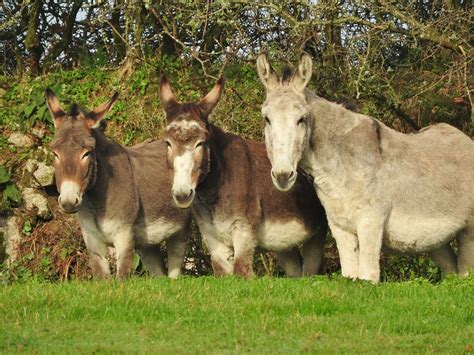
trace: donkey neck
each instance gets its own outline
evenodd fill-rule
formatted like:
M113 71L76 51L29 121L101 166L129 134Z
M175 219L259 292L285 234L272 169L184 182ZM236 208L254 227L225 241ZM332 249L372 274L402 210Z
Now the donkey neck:
M311 107L311 111L313 118L313 135L316 134L321 138L328 136L333 136L342 135L351 130L361 122L361 115L347 109L340 104L334 103L318 96L313 92L307 89L305 91L306 100Z
M202 187L210 187L214 184L218 184L224 178L225 172L225 168L228 158L226 157L225 148L228 143L228 134L209 122L208 126L208 130L210 135L210 168L209 172L202 182Z
M102 208L105 203L107 192L113 185L118 185L126 181L133 180L133 175L129 157L124 147L111 139L107 138L100 130L93 129L92 134L96 141L95 151L96 157L96 177L94 185L87 190L85 195L91 206L96 209Z

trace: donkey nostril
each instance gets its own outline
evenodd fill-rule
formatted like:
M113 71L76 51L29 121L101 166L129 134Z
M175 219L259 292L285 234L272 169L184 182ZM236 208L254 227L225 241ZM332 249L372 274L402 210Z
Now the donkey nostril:
M275 170L271 170L271 174L274 179L277 179L277 177L274 171Z
M188 197L188 198L192 195L193 191L191 188L190 191L187 197Z
M75 205L78 205L79 201L80 200L76 197L75 201Z
M294 171L291 171L289 174L288 179L291 179L294 175Z

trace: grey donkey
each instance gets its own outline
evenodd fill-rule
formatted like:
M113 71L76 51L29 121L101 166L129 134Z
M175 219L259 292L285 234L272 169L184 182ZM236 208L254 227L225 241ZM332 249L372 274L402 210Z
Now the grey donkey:
M326 211L330 228L338 246L343 276L378 282L380 277L380 254L382 249L399 254L427 253L446 272L467 275L474 266L474 142L458 129L446 124L438 124L424 129L414 134L403 134L392 129L372 117L350 111L338 104L332 103L316 95L306 87L312 75L312 58L307 54L303 54L296 71L284 70L281 78L272 68L266 55L262 53L257 60L258 74L266 90L266 99L262 108L262 114L266 122L265 135L267 150L272 166L271 176L276 187L282 191L289 191L296 180L298 166L314 177L314 187ZM457 256L448 243L457 238Z

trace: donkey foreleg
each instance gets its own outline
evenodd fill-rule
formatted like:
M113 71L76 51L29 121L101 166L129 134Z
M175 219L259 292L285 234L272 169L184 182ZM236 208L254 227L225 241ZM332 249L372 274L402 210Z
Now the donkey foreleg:
M286 276L291 277L302 277L302 260L301 255L298 248L297 247L283 252L276 252L277 259L279 264L285 272Z
M114 236L114 246L116 250L117 271L116 275L119 280L123 280L131 275L133 271L133 265L134 247L132 229L127 226L123 226Z
M471 221L471 224L467 226L467 228L457 237L458 257L458 271L459 275L464 276L468 276L470 272L474 272L474 221Z
M380 278L380 257L385 223L384 218L376 216L369 218L362 218L357 225L357 235L359 243L359 267L358 276L360 279L374 282L378 282Z
M212 265L214 276L218 277L226 275L232 274L233 270L233 253L232 249L212 236L201 232L203 240L205 241L209 251L211 258Z
M167 247L168 257L168 276L171 278L177 278L181 273L181 269L184 258L186 253L190 231L189 228L185 228L177 233L177 234L168 239L166 243Z
M301 250L303 259L303 276L309 276L318 274L321 270L324 258L324 250L327 232L327 226L321 227L306 241L304 243Z
M87 236L83 233L86 246L89 253L89 263L92 273L93 277L96 279L103 279L108 277L111 275L109 262L107 258L108 254L108 248L106 244L93 236Z
M94 278L101 279L109 277L111 273L108 258L108 249L107 245L104 241L104 237L101 233L95 226L95 224L84 218L79 220L84 241L89 254L89 264Z
M142 260L148 271L149 275L157 277L165 275L165 271L162 253L158 244L154 246L147 247L145 248L137 249L137 252Z
M330 222L329 224L332 235L336 241L341 266L341 270L342 276L354 279L358 278L359 262L359 246L357 236L353 234L347 232Z
M435 249L430 251L428 254L433 260L441 269L445 275L457 273L457 269L456 256L453 250L449 244L447 244Z
M248 278L253 276L253 260L256 244L256 237L250 226L242 225L240 226L235 226L232 232L232 237L234 248L234 274L237 275Z

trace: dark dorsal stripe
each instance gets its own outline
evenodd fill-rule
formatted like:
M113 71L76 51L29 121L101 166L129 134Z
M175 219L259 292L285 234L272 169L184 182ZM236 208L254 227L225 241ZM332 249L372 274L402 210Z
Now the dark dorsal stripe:
M77 103L73 103L70 109L69 116L73 116L72 117L79 115L79 113L82 111Z
M178 117L184 113L190 113L197 117L198 118L204 121L207 121L207 118L203 113L199 105L194 103L185 103L181 104L172 106L169 110L168 115L171 121Z
M285 66L282 71L282 82L289 82L292 78L294 74L294 69L289 66Z

